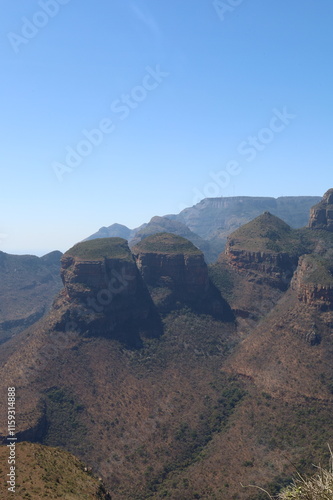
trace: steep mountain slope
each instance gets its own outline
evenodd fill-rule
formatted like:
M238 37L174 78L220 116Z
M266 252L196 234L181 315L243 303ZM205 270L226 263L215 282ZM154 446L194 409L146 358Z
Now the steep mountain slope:
M11 255L0 251L0 343L23 330L38 320L48 311L55 296L61 288L61 280L59 276L61 252L55 251L40 258L29 255Z
M137 268L133 257L130 251L126 240L119 238L106 238L90 240L76 245L66 252L62 258L61 276L65 287L63 292L55 303L58 313L61 311L62 318L57 326L58 330L64 329L68 323L74 323L89 335L103 335L107 337L119 338L123 342L129 345L139 345L141 341L140 336L144 331L147 336L157 336L160 330L158 316L150 296Z
M102 482L92 476L91 471L76 458L68 453L59 449L24 442L16 445L16 452L18 459L15 471L15 492L8 492L8 483L0 481L0 495L2 499L10 498L10 495L17 498L35 500L43 498L59 498L65 500L111 500L111 496L107 492ZM8 457L7 447L0 447L0 471L2 477L6 477L8 470L6 466Z
M329 231L333 231L333 189L329 189L324 195L322 200L318 204L311 208L310 216L309 227L316 229L320 228L325 229Z
M277 241L281 249L291 251L294 256L298 256L296 270L293 275L290 288L271 312L260 323L254 333L241 344L235 358L228 361L228 365L272 392L300 394L305 397L327 402L332 399L333 377L332 361L333 349L332 335L333 331L333 233L332 235L329 219L326 226L322 223L320 229L304 229L300 231L291 231L286 228L286 237ZM271 269L267 266L259 272L271 274ZM235 233L245 231L246 225ZM328 197L326 192L323 200L324 204ZM258 358L262 360L259 367L257 362ZM318 226L310 223L310 228ZM287 269L286 263L282 268Z
M135 261L124 240L93 240L74 247L63 256L62 273L65 287L48 316L4 345L0 351L2 390L0 397L5 400L5 387L16 385L20 409L17 416L17 437L60 447L80 456L104 480L114 500L156 499L261 500L265 497L258 491L241 485L256 484L274 493L292 477L295 465L301 472L308 471L312 463L324 463L327 459L327 443L333 434L331 412L333 400L333 305L331 288L333 235L329 227L294 229L270 213L265 213L229 236L226 251L207 273L201 252L181 237L163 234L144 238L134 249ZM135 333L140 342L128 343L128 321L135 310L136 290L157 315L161 310L156 287L167 293L182 293L164 309L160 319L163 329L156 335L147 335L142 325ZM220 320L211 314L199 314L195 304L185 305L190 291L200 301L211 279L227 301L237 320L224 314ZM114 269L123 282L120 294L107 293ZM0 431L3 438L6 434L6 408L0 407ZM127 273L120 272L124 264Z
M138 267L154 301L157 308L160 312L167 312L185 305L191 307L194 311L211 314L215 317L222 318L232 317L230 309L216 288L210 281L208 274L208 269L204 259L203 253L188 240L170 233L159 233L147 237L132 248Z

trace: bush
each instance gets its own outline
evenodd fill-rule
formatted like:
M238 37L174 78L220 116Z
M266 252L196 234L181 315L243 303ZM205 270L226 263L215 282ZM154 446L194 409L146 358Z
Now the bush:
M321 467L315 467L318 469L318 473L312 476L307 476L297 473L297 476L293 480L292 484L282 489L280 493L273 497L269 492L260 487L249 485L251 487L257 488L262 493L256 498L268 498L271 500L333 500L333 454L330 448L330 461L328 470L324 469Z
M299 474L293 481L292 485L284 489L278 496L278 500L328 500L333 499L333 455L330 449L331 458L330 461L329 469L327 470L317 466L318 473L311 477L303 476Z

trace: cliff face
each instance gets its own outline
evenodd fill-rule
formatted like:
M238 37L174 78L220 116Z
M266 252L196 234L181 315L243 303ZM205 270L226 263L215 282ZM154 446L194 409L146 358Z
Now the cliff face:
M61 310L61 319L57 325L57 329L66 331L73 329L86 336L102 336L115 338L134 345L139 345L142 332L146 336L158 336L162 331L158 312L168 312L182 305L192 307L198 312L210 314L223 319L231 319L231 312L229 306L209 279L207 266L202 253L189 240L167 233L161 233L145 239L133 249L135 256L131 254L126 240L119 238L94 239L77 244L65 253L62 259L61 277L64 285L64 289L54 305L55 310Z
M117 294L122 294L126 290L126 295L135 295L138 285L136 267L134 261L126 261L122 259L116 259L105 257L101 260L82 260L79 258L66 255L62 259L61 277L68 297L71 301L80 300L84 300L93 295L99 300L104 295L105 297Z
M64 285L64 290L60 301L62 306L68 307L59 328L64 328L64 323L74 321L80 331L85 332L90 335L115 336L129 343L138 341L137 333L140 328L145 328L148 324L153 325L156 315L151 298L137 268L126 241L120 238L109 238L88 241L80 243L65 253L62 259L61 275Z
M258 280L264 281L283 290L287 288L294 271L297 265L297 258L293 257L286 253L278 253L280 254L265 252L254 252L243 250L236 250L232 248L232 242L228 242L227 244L225 253L229 264L234 268L240 271L247 271L258 276Z
M308 255L304 255L299 259L299 264L292 280L291 286L294 291L295 289L299 301L315 307L321 310L333 310L333 278L326 266L327 263L321 258Z
M245 271L253 275L253 279L261 281L265 281L283 290L287 288L291 278L297 266L298 256L294 249L295 243L293 239L293 232L289 226L279 219L268 212L265 213L233 233L228 237L225 254L228 263L235 269L241 272ZM286 251L289 247L291 251Z
M207 198L190 208L185 209L177 215L169 216L186 224L193 232L210 241L216 233L223 233L225 238L233 231L242 225L254 219L264 212L268 211L287 222L292 227L301 227L307 224L309 211L312 206L320 201L320 197L311 196L295 197L279 197L279 198L235 196L234 197Z
M329 189L324 195L322 201L318 203L318 204L311 208L310 213L309 227L316 229L325 229L329 231L333 231L333 189Z
M179 254L171 255L160 253L156 253L141 251L136 247L136 254L137 264L143 278L147 285L154 286L160 284L164 284L174 291L181 295L185 294L194 297L198 294L206 293L209 286L207 267L204 261L203 255L193 255Z
M162 233L146 238L132 249L139 269L144 281L148 285L154 301L160 311L167 312L178 302L194 307L198 311L212 314L219 317L226 317L228 309L227 305L209 279L208 274L208 269L201 251L196 248L193 244L181 237L166 233Z

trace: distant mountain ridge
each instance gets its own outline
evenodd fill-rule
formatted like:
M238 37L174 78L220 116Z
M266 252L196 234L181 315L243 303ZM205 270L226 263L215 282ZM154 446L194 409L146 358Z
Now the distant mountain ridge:
M182 237L168 233L147 236L130 250L126 240L118 238L95 239L77 244L62 256L63 287L47 316L3 345L0 351L1 398L5 400L8 387L15 386L21 396L16 428L18 441L35 441L44 445L60 447L79 457L104 481L114 500L169 498L175 500L192 498L258 500L262 498L240 485L255 484L274 495L290 481L295 469L307 474L312 463L323 462L328 436L332 435L333 371L333 233L331 229L331 193L329 189L319 207L313 209L308 226L296 230L267 210L229 235L226 248L214 265L207 266L200 251ZM0 440L5 443L7 407L0 407ZM159 322L143 325L149 311L154 311Z
M279 198L267 197L255 197L239 196L237 197L215 198L207 198L201 201L196 205L190 208L186 208L177 215L167 215L168 218L181 221L203 238L208 239L212 238L217 230L224 230L230 233L245 223L250 221L264 212L267 211L283 220L292 227L296 228L305 226L308 223L310 208L321 201L322 197L313 196L277 197Z
M0 251L0 281L1 285L0 292L0 343L1 343L28 327L38 320L47 312L51 305L54 296L60 291L62 284L59 273L60 269L60 261L62 253L58 251L51 252L40 258L32 255L12 255Z
M236 197L207 198L192 207L186 208L178 214L169 214L162 217L155 216L147 223L135 229L130 229L122 224L113 224L108 227L101 228L87 239L111 237L121 237L127 239L131 247L147 236L161 232L169 232L188 239L195 245L202 250L208 262L214 262L224 249L228 235L244 224L255 218L266 211L280 218L293 228L299 228L305 226L308 222L311 207L321 202L321 197L314 196L264 197L255 197L240 196Z
M132 230L125 226L120 224L115 223L108 227L102 227L95 233L84 240L82 241L86 241L97 238L118 237L123 238L127 240L131 239L136 230Z

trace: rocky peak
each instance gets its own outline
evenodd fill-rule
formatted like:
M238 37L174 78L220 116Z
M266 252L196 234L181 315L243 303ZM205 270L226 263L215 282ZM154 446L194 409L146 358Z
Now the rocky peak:
M333 267L330 252L328 255L310 254L302 256L299 260L299 264L292 280L291 286L296 292L299 301L325 311L333 309Z
M309 227L315 229L325 229L329 231L333 232L333 190L331 187L324 195L322 200L316 205L311 208L310 211Z
M62 265L61 274L64 286L65 318L73 321L77 324L80 331L85 332L89 335L113 336L117 333L116 337L127 342L137 342L136 332L147 323L151 323L156 316L151 298L138 270L126 240L119 238L102 238L83 242L76 245L64 254L61 261Z
M297 265L298 257L297 250L298 240L290 226L277 217L267 211L252 221L239 228L228 237L225 253L228 263L241 272L246 272L252 274L255 279L267 282L282 289L286 289Z
M212 314L219 317L225 317L229 309L217 290L210 281L208 275L208 270L203 253L188 240L170 233L160 233L145 238L132 249L139 269L143 278L149 289L155 303L162 312L168 311L178 302L194 307L198 311Z

